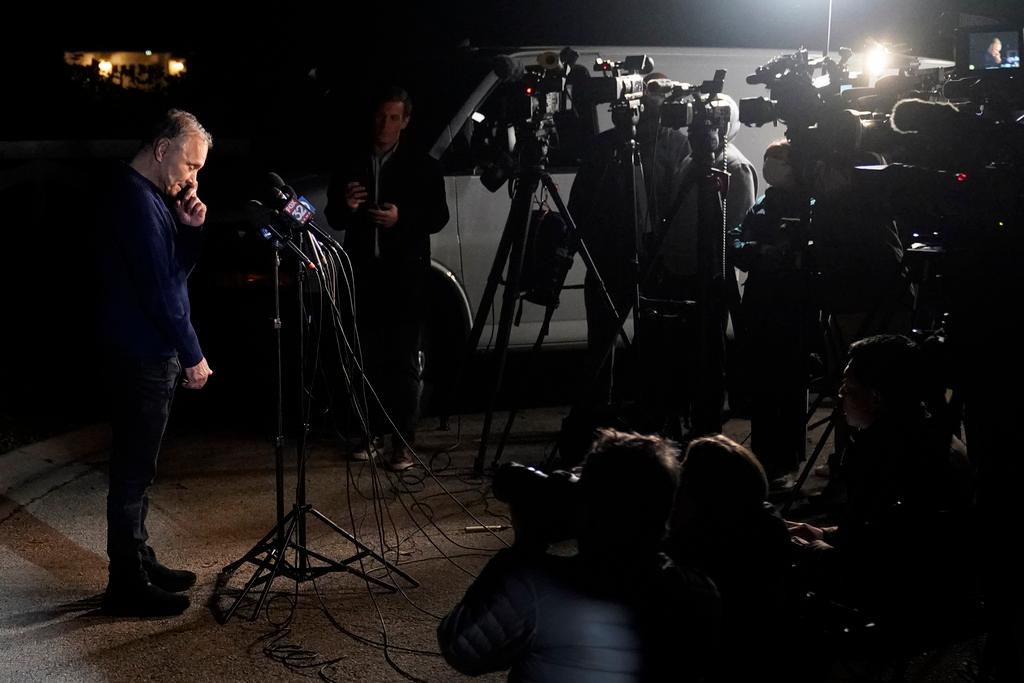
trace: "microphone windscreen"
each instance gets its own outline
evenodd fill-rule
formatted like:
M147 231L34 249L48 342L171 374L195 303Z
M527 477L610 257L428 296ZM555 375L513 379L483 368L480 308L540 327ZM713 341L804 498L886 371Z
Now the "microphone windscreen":
M955 106L916 99L908 99L897 102L893 110L891 122L893 128L898 132L939 132L943 128L955 126L957 120L960 116L960 112Z
M494 58L493 65L493 69L496 75L504 81L512 81L520 79L524 74L524 67L516 60L506 55L499 55Z

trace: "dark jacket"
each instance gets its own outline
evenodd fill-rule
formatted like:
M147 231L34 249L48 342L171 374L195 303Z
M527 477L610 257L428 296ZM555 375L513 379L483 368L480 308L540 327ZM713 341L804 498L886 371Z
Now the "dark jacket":
M165 359L177 355L184 367L192 367L202 359L203 354L191 322L187 278L197 260L202 232L197 228L179 225L160 190L126 163L110 168L111 178L97 205L97 243L101 285L99 327L100 348L108 355L150 360Z
M582 558L526 554L511 548L499 552L487 565L462 599L438 626L438 638L444 658L458 671L471 675L509 669L509 681L556 682L697 681L704 672L716 644L719 615L718 596L713 584L698 572L682 570L662 555L653 555L645 565L635 567L628 576L604 577L600 568L590 565Z
M635 249L633 207L626 204L631 191L629 184L633 182L632 161L623 149L621 132L613 129L603 133L595 139L589 155L580 167L572 186L568 208L602 278L613 288L630 285L634 276L631 263ZM676 191L682 181L682 173L689 150L686 135L674 129L659 128L656 148L653 140L638 139L647 191L646 203L650 218L650 226L658 233L664 218L676 201ZM645 226L640 226L641 243L649 240ZM645 244L639 246L642 261Z
M971 545L970 512L973 499L972 475L964 444L948 433L948 428L919 409L910 415L884 417L851 437L851 443L843 453L840 470L847 497L836 532L825 538L838 550L847 591L856 602L881 609L919 612L939 605L937 598L951 599L969 592Z
M426 264L430 255L430 235L440 231L449 220L442 170L436 160L401 142L381 169L380 196L373 196L372 151L366 148L347 154L332 175L325 214L333 229L345 231L344 246L355 263L373 263L384 268L400 269L413 263ZM376 229L363 207L391 203L398 207L398 221L392 228L380 231L379 258L374 258L374 233ZM360 209L352 212L345 203L346 185L353 181L361 182L371 195Z
M707 510L706 514L674 523L668 545L668 553L678 565L696 568L708 575L720 591L722 602L722 655L709 673L708 681L771 680L785 670L786 660L791 653L784 643L790 635L787 613L792 557L790 537L785 522L766 501L760 506L747 510Z

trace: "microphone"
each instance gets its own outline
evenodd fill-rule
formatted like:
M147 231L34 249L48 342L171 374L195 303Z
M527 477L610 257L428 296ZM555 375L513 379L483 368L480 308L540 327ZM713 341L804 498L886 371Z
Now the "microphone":
M278 232L269 224L259 228L259 233L262 238L270 242L278 250L285 248L289 250L302 264L306 270L313 271L317 270L316 265L289 239Z
M286 249L294 255L302 264L305 269L311 271L317 270L316 266L289 237L282 235L269 221L258 229L258 233L261 238L271 243L276 250ZM262 213L263 206L258 200L249 200L249 206ZM258 222L265 220L261 218Z
M316 210L312 203L297 194L294 189L284 183L283 179L277 174L272 172L267 175L271 183L270 193L277 212L291 219L298 227L303 228L310 222Z
M916 99L906 99L897 102L893 110L891 122L893 129L901 133L919 132L927 135L953 135L961 126L977 125L977 117L972 114L965 114L952 105Z
M271 172L267 175L271 185L270 191L274 204L278 205L277 212L290 220L301 229L309 229L320 239L339 249L342 247L334 237L315 223L312 219L316 212L315 206L303 196L297 194L294 188L286 184L279 174Z

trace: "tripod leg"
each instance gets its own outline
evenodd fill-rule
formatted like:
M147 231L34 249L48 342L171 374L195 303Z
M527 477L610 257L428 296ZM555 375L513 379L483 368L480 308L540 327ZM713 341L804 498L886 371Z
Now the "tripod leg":
M261 542L243 558L224 568L223 573L231 572L244 561L254 561L256 555L266 553L258 567L224 617L224 623L230 620L243 600L257 583L265 580L265 585L249 621L254 621L261 609L274 579L277 575L285 558L285 553L295 530L296 522L296 508L281 522L288 524L283 533L278 533L280 526L276 526ZM274 544L267 547L263 547L269 539L277 534L279 540ZM269 575L264 574L269 569Z
M367 551L362 551L342 562L337 561L322 554L304 547L302 551L310 557L321 561L326 566L315 567L310 564L302 574L302 580L311 580L332 572L343 571L350 573L391 592L396 592L398 587L381 580L348 566L350 562L355 562L368 555Z
M578 243L578 252L587 270L595 280L612 314L617 317L621 317L614 302L578 229L567 207L563 201L550 175L544 174L541 179L548 194L554 202L560 214ZM620 324L617 332L626 348L630 347L631 342ZM624 321L628 314L620 319Z
M256 558L270 549L284 543L285 534L286 530L292 522L292 512L285 516L259 541L242 557L235 561L225 566L221 571L222 574L230 574L246 562L256 562ZM276 537L276 541L272 544L270 539Z
M345 564L357 560L361 556L368 555L386 567L390 573L395 573L410 583L413 588L421 585L416 580L360 541L352 534L336 524L331 520L314 508L310 508L310 512L340 535L344 537L360 549L361 554L348 559L340 564ZM364 576L361 572L357 572L349 567L348 571Z
M828 440L828 439L836 425L837 421L843 419L838 410L834 410L826 428L815 447L811 455L804 466L793 488L792 492L783 506L781 512L784 514L788 512L798 497L800 492L810 473L813 469L815 463Z
M610 360L617 339L621 338L624 348L630 348L631 342L624 328L625 322L634 310L634 306L627 306L625 311L619 311L568 209L549 175L543 174L542 179L544 186L578 243L578 252L589 274L595 282L608 309L617 320L614 330L608 338L595 347L599 352L588 352L585 370L586 381L582 393L573 404L565 420L567 424L573 423L579 416L593 395L600 380L601 370ZM553 463L558 451L557 445L548 458L548 465Z
M493 306L494 297L501 280L517 229L521 223L515 214L514 207L510 211L490 270L485 288L481 296L480 301L466 345L465 349L452 390L452 397L457 396L462 384L465 372L474 358L482 332Z
M519 383L520 388L516 393L516 402L510 409L503 433L497 447L492 463L492 467L496 467L500 460L516 416L518 412L518 399L524 394L522 387L529 385L530 375L529 371L537 358L543 342L549 330L550 322L556 306L550 305L545 307L545 316L537 338L529 354L526 372L524 372Z
M520 178L513 199L505 234L511 233L509 252L510 258L495 346L496 362L494 382L485 415L482 430L480 447L474 463L474 472L482 473L493 415L494 405L502 383L505 363L516 301L519 295L522 266L526 245L526 237L531 217L530 208L533 196L539 184L539 177Z

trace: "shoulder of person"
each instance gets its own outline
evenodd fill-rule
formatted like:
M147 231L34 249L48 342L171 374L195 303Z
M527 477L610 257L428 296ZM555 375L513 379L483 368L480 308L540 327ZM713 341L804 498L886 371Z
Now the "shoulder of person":
M742 167L749 167L752 171L754 167L752 163L737 146L730 142L726 146L726 152L728 156L728 162L730 170Z

